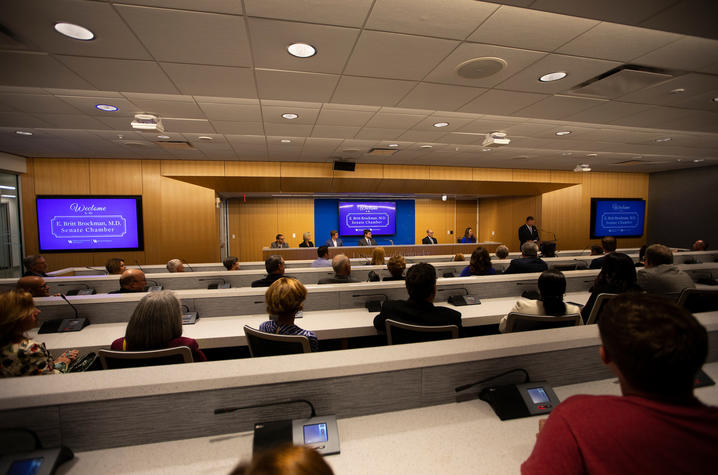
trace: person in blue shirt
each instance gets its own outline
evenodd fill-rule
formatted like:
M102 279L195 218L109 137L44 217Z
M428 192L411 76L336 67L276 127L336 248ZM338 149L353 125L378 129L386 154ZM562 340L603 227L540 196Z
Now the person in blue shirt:
M328 258L329 254L328 247L326 245L318 247L317 252L318 258L311 263L311 267L331 267L331 262Z
M467 227L463 236L460 242L463 243L476 243L476 238L474 235L473 230L471 227Z
M295 278L287 277L281 277L272 284L265 293L266 309L270 316L270 320L262 323L259 327L259 331L275 334L286 335L299 335L308 337L312 351L318 351L318 340L314 332L302 329L294 324L296 314L302 310L307 294L307 288Z
M477 247L472 253L470 261L470 265L465 267L460 274L461 277L475 275L496 275L496 270L492 267L490 255L487 250L482 247Z

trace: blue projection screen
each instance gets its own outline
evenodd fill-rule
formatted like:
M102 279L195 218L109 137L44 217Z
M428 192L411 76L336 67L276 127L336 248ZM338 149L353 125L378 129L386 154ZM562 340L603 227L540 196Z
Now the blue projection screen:
M40 252L112 251L117 250L144 250L141 196L86 196L39 196L36 199L39 242Z
M348 201L340 201L338 205L339 207L339 232L341 236L362 236L364 228L372 231L372 235L382 236L383 235L394 235L396 226L396 202L392 201L386 202Z
M620 199L592 198L591 203L591 239L600 238L605 236L624 237L642 237L644 230L645 204L645 200L641 199Z

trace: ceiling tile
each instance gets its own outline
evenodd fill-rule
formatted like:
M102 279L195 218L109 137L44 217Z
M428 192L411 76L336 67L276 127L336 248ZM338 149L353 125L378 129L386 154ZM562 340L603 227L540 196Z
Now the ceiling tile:
M0 62L3 66L3 72L0 76L0 83L10 86L29 86L53 88L95 89L92 85L62 64L53 57L45 54L31 53L0 52Z
M333 138L352 138L360 129L360 127L341 126L325 125L315 125L312 132L312 137Z
M374 112L364 111L331 109L324 107L321 111L315 125L355 126L363 126L374 114Z
M428 109L446 111L454 111L470 101L478 95L487 90L485 89L460 86L425 83L419 83L399 104L400 107Z
M666 107L655 106L641 112L612 121L609 123L636 127L655 128L662 128L664 123L674 120L691 113L689 110Z
M8 105L19 112L38 113L73 114L77 114L79 111L68 104L52 95L46 94L42 95L38 94L0 94L0 102Z
M24 113L5 112L0 114L0 127L34 128L48 127L48 123L33 115Z
M155 59L159 61L230 66L252 66L244 20L241 16L130 6L116 5L115 7Z
M713 111L718 111L718 100L713 100L718 98L718 89L704 93L693 96L681 102L676 103L675 106L683 108L697 109L701 109Z
M397 114L380 111L366 123L365 127L378 128L382 128L401 129L405 130L415 126L422 120L426 118L426 115Z
M277 18L295 21L357 27L361 27L372 5L372 0L293 0L289 1L283 0L244 0L247 15L268 18Z
M106 97L97 95L88 97L80 96L55 96L71 106L78 111L88 115L102 117L130 117L141 110L126 99L121 97ZM99 104L113 105L119 109L113 112L101 111L95 107ZM96 91L98 94L100 91Z
M342 76L330 102L348 104L387 105L394 105L411 90L415 83L411 81L388 79L380 79L360 77Z
M711 0L695 2L687 1L678 2L654 15L641 23L642 26L655 29L670 30L678 25L682 30L682 32L695 36L699 36L716 38L715 18L718 16L718 4Z
M651 107L643 104L637 104L614 101L609 101L589 109L566 117L567 120L583 122L592 122L598 124L607 123L617 119L638 113Z
M99 89L118 91L157 93L177 93L177 90L156 62L145 61L67 56L57 56L65 65Z
M263 104L262 105L262 113L264 122L270 122L278 124L295 125L299 124L306 125L313 125L316 121L317 117L319 113L319 109L311 109L289 106L272 106ZM286 113L293 113L299 116L295 119L286 119L281 116Z
M261 122L262 118L259 104L233 104L211 103L199 102L199 106L210 120L222 120L229 121L250 122L254 121Z
M354 137L358 139L377 140L394 140L406 131L404 128L400 129L391 129L379 128L363 127Z
M168 101L158 100L143 100L135 98L132 102L140 109L144 112L157 114L162 117L183 118L205 118L203 111L193 102Z
M413 142L434 142L438 141L441 136L446 135L445 132L436 132L420 130L408 130L399 137L398 139Z
M643 89L620 97L620 100L626 102L636 102L648 104L665 105L674 105L684 101L689 97L710 91L718 88L718 77L704 74L690 73L659 84L655 86ZM671 93L675 90L680 88L685 89L685 92L677 93Z
M505 114L510 114L527 106L548 97L548 95L522 92L506 91L492 89L481 95L460 109L459 110L463 112L471 112L475 113L500 115Z
M264 130L261 122L248 122L226 121L221 121L213 120L211 123L216 131L216 132L221 134L252 135L263 134Z
M596 99L570 97L557 95L545 99L529 106L514 113L514 115L522 117L532 117L550 119L563 119L569 116L602 104L604 101Z
M328 102L331 95L339 79L337 75L265 69L256 69L255 73L258 82L257 86L260 99L273 99L318 102Z
M669 69L677 69L689 71L696 71L702 68L710 66L718 62L718 40L714 40L694 37L686 37L669 44L645 55L634 59L633 63Z
M265 122L264 129L266 134L276 136L284 136L305 137L309 135L313 126L312 124L292 124L270 123Z
M171 8L185 10L192 10L210 12L234 14L242 14L242 8L241 3L236 0L202 0L202 3L195 0L105 0L117 4L129 4Z
M208 120L188 120L164 119L162 120L167 132L176 132L183 133L187 132L194 133L206 133L211 134L216 132Z
M174 84L176 84L182 94L193 95L238 97L247 98L256 98L256 88L251 68L234 68L219 66L208 66L172 63L161 63L162 67Z
M95 130L108 129L109 127L95 118L80 114L43 114L42 119L55 127L63 129L82 129Z
M599 23L598 21L508 6L502 6L469 37L468 41L543 51L552 51Z
M601 2L565 0L537 0L530 5L532 9L551 11L586 18L592 18L626 24L635 24L652 16L676 1L677 0L633 0L629 2L622 0L602 0Z

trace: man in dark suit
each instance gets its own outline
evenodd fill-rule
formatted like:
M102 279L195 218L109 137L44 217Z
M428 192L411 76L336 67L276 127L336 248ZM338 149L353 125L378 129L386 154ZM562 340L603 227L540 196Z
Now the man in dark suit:
M533 216L528 216L526 219L526 224L519 227L518 231L518 235L519 239L521 245L528 241L537 242L539 239L539 235L537 227L535 225L535 220Z
M511 261L509 267L504 272L504 274L531 273L538 272L542 272L548 269L547 264L541 259L537 257L538 253L538 247L536 243L531 241L526 241L521 247L522 257Z
M462 325L460 312L446 307L434 306L433 302L436 295L436 270L430 263L417 263L410 267L406 275L405 284L410 298L406 301L398 300L389 300L383 304L381 312L373 320L374 327L379 331L385 332L385 320L390 319L412 324L437 326L442 325L457 325L461 331Z
M325 246L330 247L339 247L343 246L343 242L342 241L339 237L338 231L334 230L333 229L330 233L330 239L325 242Z
M434 234L433 230L429 229L427 229L427 236L423 238L422 243L423 244L425 245L438 244L438 243L437 239L433 238Z
M22 276L24 277L28 276L32 276L47 277L47 267L46 259L41 255L28 255L23 260L23 264L26 269Z
M265 262L265 267L267 274L264 278L251 282L251 287L269 287L275 281L284 276L285 270L285 264L283 258L278 255L270 255Z
M617 247L617 241L615 237L611 236L605 236L601 239L603 251L606 253L601 257L599 257L592 260L589 269L601 269L605 259L605 255L615 252Z
M358 245L361 246L376 246L377 244L376 240L372 238L372 235L371 230L367 229L366 228L363 232L363 238L358 241Z
M335 277L324 278L319 280L318 284L356 283L360 281L351 278L351 264L349 258L343 254L337 254L332 260L332 267L335 273Z

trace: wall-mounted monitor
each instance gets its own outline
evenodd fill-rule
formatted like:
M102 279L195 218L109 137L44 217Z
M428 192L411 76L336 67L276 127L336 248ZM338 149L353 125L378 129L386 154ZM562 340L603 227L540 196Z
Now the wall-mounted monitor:
M84 252L107 251L144 251L142 211L142 196L58 195L40 195L36 197L37 220L40 252Z
M636 198L591 198L591 217L590 234L592 239L608 236L621 237L640 237L644 234L645 200Z
M339 232L341 236L363 236L363 230L368 229L372 231L372 235L378 236L393 235L396 233L396 201L339 201L338 205L339 211Z

